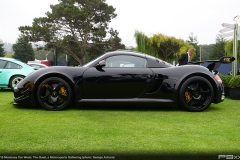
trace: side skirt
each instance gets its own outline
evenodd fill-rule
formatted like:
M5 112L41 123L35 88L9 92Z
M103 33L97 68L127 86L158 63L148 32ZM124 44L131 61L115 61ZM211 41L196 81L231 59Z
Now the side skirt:
M82 99L77 102L80 103L86 103L101 102L119 102L117 103L122 102L136 103L140 103L139 102L141 103L143 102L144 103L172 103L175 101L168 99L151 99L147 98L149 99L143 98L134 98L132 99Z

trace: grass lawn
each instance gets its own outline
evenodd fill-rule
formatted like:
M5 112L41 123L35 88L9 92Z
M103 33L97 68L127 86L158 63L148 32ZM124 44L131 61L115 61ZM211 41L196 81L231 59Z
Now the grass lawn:
M240 101L230 99L226 98L225 101L219 104L212 104L209 109L203 112L194 113L173 109L140 109L114 108L97 107L88 109L74 108L62 111L49 111L39 108L16 107L10 103L13 101L13 93L9 90L0 89L0 155L13 154L66 154L66 155L86 153L92 154L94 153L123 154L182 154L186 153L197 154L201 153L236 154L240 155Z

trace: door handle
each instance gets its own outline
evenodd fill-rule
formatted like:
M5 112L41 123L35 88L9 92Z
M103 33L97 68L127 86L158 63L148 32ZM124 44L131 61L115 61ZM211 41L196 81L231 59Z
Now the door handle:
M139 78L151 78L151 75L147 75L146 74L142 75L138 75Z

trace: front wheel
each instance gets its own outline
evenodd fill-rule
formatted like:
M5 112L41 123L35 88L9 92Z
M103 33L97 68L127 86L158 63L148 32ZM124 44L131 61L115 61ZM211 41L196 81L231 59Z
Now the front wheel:
M50 77L52 78L48 78L41 83L38 87L37 91L37 95L38 101L42 107L48 110L52 110L56 111L58 110L62 110L70 106L71 102L72 96L71 88L70 87L66 81L60 78L56 77Z
M26 77L23 76L15 76L11 78L9 82L9 87L12 89L22 80Z
M194 76L196 77L191 77L184 82L180 89L180 93L179 98L180 104L179 104L182 108L192 112L197 112L202 111L208 108L210 105L212 101L214 95L213 88L211 84L208 80L204 78L199 76Z

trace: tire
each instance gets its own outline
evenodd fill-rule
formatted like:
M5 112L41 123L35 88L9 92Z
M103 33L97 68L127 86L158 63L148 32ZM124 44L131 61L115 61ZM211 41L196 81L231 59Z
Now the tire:
M37 97L38 101L41 106L42 107L48 110L57 111L65 109L69 107L71 103L72 95L71 89L67 82L64 80L60 78L56 77L46 78L38 87L37 92Z
M13 89L19 82L25 78L24 76L14 76L10 79L9 83L9 87L13 90Z
M180 107L188 111L195 112L197 112L205 110L209 107L212 101L214 95L213 88L210 82L206 79L202 77L198 76L193 76L195 77L191 77L184 82L180 89L180 93L179 97Z

